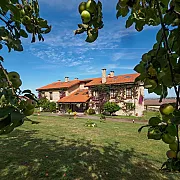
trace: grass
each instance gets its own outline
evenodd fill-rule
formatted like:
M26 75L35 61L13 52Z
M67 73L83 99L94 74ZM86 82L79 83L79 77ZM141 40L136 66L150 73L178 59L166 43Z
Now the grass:
M94 120L97 124L97 128L88 127L84 126L87 120L83 119L69 119L64 117L36 116L31 116L31 119L40 122L39 124L32 124L29 122L25 122L24 125L18 128L9 135L0 136L0 157L1 161L0 166L0 180L42 180L46 179L53 180L93 180L97 179L104 180L140 180L144 179L149 180L160 180L169 179L173 180L180 179L180 174L175 174L162 172L158 170L166 159L165 154L169 146L159 141L147 140L146 135L146 130L143 130L141 134L137 134L137 130L140 126L140 124L112 122L108 121L103 123L98 120Z
M130 116L121 115L115 116L105 116L107 117L121 119L129 119L144 120L149 120L151 117L156 116L160 116L160 113L157 111L144 111L143 116L142 117ZM94 114L99 117L100 117L100 114Z

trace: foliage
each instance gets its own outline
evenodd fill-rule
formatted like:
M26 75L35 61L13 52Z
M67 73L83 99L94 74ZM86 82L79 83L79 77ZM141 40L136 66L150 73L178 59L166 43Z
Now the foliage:
M78 24L78 29L74 31L74 35L79 34L86 32L87 34L86 42L90 43L94 42L97 38L98 37L98 33L99 29L103 28L102 13L102 4L99 0L97 4L94 0L88 0L87 2L83 2L79 4L79 12L81 16L82 22L82 24Z
M109 99L110 90L110 86L103 84L101 85L99 85L91 87L91 91L93 92L97 92L98 95L95 97L94 97L96 101L95 102L96 107L98 107L100 113L102 112L104 103L108 101Z
M68 107L67 111L69 115L73 112L71 108L70 110Z
M43 98L40 98L38 102L38 106L43 108L44 109L42 110L47 112L48 111L52 112L56 110L56 103L55 102L51 102L45 97L41 97Z
M109 114L111 115L117 111L121 110L120 109L119 105L118 105L114 102L106 102L103 107L104 111L111 113Z
M162 119L154 117L158 122L161 120L161 123L157 124L156 127L150 127L149 128L150 124L147 125L148 129L148 138L158 140L162 139L164 142L168 142L162 137L167 137L174 136L177 141L177 150L173 153L168 151L167 154L168 160L163 164L162 168L171 171L180 171L180 164L178 159L180 158L179 132L180 116L180 111L179 107L180 103L180 0L141 0L137 1L133 0L122 0L117 2L116 11L117 9L116 18L128 16L125 27L128 28L134 25L135 29L139 32L143 30L145 26L156 26L160 27L160 28L156 36L156 42L150 51L142 55L142 59L139 64L135 66L134 70L140 74L136 79L136 82L140 81L144 82L144 86L148 91L150 93L155 93L160 96L160 102L162 102L162 99L167 97L168 93L168 88L174 88L176 96L176 104L173 111L170 110L173 109L169 104L167 109L162 111L162 106L160 110L162 115ZM172 132L171 128L175 131L172 134ZM177 154L173 157L172 154ZM166 113L162 113L163 111ZM169 114L166 112L170 112Z
M11 52L11 50L18 51L23 51L23 47L21 43L21 38L28 38L29 34L33 35L32 36L32 43L36 41L37 38L40 41L44 41L43 34L49 33L51 29L51 26L48 26L47 21L39 17L39 6L37 0L1 0L0 3L0 20L1 24L0 31L0 50L7 46L8 51ZM23 124L26 116L33 114L37 99L33 93L29 90L21 91L20 87L22 83L20 76L17 72L9 72L3 67L2 63L4 60L2 56L0 56L0 118L0 134L6 134L11 132L15 128Z
M91 115L95 114L95 110L91 108L90 107L87 111L87 114Z

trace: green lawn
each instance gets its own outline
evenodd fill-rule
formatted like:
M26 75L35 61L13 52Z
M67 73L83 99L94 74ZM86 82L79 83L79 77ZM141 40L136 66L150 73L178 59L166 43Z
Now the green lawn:
M69 119L64 117L32 116L31 119L39 121L39 124L31 124L30 122L26 122L23 126L17 129L9 135L5 136L0 136L0 180L42 180L46 179L53 180L93 180L97 179L101 180L147 180L180 179L180 175L162 172L158 170L161 166L162 162L166 159L165 154L169 146L159 141L147 140L146 135L146 130L143 130L141 134L137 134L137 130L140 126L140 124L112 122L108 121L104 123L97 120L97 128L87 127L83 126L87 120L83 119Z

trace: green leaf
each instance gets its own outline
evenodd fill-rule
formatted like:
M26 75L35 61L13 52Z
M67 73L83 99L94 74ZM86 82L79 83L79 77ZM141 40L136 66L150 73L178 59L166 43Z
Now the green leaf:
M5 108L0 108L0 119L2 119L9 114L14 111L14 108L12 107L3 107Z
M30 99L35 101L38 102L38 100L31 94L25 94L24 96L29 98Z
M128 20L126 22L126 26L124 27L129 28L131 25L132 27L132 25L134 21L132 17L133 16L129 16Z
M3 63L4 59L1 55L0 57L0 61L2 61Z
M23 122L23 118L26 116L22 115L19 111L13 111L11 114L11 122L12 122L14 127L16 127L22 125L24 121Z
M124 7L121 8L121 13L122 17L124 17L128 14L129 10L128 6Z
M20 11L15 5L11 4L7 5L7 6L12 13L13 15L13 19L16 21L20 21Z
M136 65L134 69L136 72L141 73L145 71L145 66L143 62L141 60L140 64Z
M156 36L156 40L159 44L161 40L163 35L162 29L160 29L157 34Z
M176 126L172 124L169 124L166 129L167 132L172 136L176 136L177 135L176 132L177 134L176 127Z
M122 15L121 10L122 9L119 9L116 14L116 17L117 19Z
M24 31L26 30L20 29L20 35L25 38L28 38L28 34Z
M24 93L32 94L31 90L27 89L28 90L25 90L21 93L25 94Z

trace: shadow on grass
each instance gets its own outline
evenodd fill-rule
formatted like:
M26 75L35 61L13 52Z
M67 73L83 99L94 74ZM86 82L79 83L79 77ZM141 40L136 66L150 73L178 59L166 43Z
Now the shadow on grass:
M35 138L34 135L38 133L38 131L30 131L16 130L10 134L10 135L0 138L0 180L13 180L20 179L31 180L46 179L59 180L63 179L72 180L92 180L96 179L109 180L138 180L147 179L145 180L154 179L152 180L161 179L178 179L178 175L169 176L169 174L162 175L151 163L146 160L146 154L139 154L132 149L130 150L119 150L120 144L121 143L115 142L106 146L98 146L89 141L83 139L75 140L70 140L60 136L58 141L54 140L44 140L39 138Z

